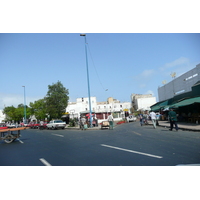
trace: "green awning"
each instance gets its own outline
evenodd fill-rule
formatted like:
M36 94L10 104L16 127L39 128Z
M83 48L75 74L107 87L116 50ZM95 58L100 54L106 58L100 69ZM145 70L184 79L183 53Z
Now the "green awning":
M158 111L162 108L164 108L167 104L168 106L168 100L166 101L164 101L156 104L150 107L152 111Z
M196 98L192 98L184 100L174 104L168 106L171 108L176 108L185 106L190 105L196 103L200 103L200 97L194 97Z

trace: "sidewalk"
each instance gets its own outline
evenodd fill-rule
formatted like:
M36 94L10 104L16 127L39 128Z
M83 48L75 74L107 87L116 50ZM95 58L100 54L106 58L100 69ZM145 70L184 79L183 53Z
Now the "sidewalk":
M189 123L185 122L179 122L178 123L177 122L179 129L193 131L199 131L200 133L200 124ZM163 127L170 128L170 123L167 121L158 121L159 125L159 126ZM152 123L150 120L148 121L149 125L152 125Z
M200 133L200 124L196 124L183 122L178 122L178 125L179 129L184 130L195 131L199 131ZM170 128L170 123L167 121L159 121L159 126L161 127ZM99 127L94 127L86 129L87 130L99 130L101 129L101 125L97 126ZM80 130L79 126L75 127L67 127L64 129L79 130ZM148 120L149 125L153 125L152 124L151 120ZM114 127L116 126L120 126L121 125L117 125L115 122ZM136 122L129 122L132 123L137 123L138 121Z

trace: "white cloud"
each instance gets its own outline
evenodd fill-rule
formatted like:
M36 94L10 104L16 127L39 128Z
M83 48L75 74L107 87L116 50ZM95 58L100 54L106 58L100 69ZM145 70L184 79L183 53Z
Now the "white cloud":
M181 57L169 63L167 63L162 67L158 68L162 71L170 69L177 67L180 67L180 65L184 66L182 65L188 65L189 63L189 59L184 57Z
M148 90L145 94L152 94L152 96L155 96L153 91L152 90Z
M148 70L144 70L141 74L141 75L143 78L147 78L153 76L154 72L154 70L152 69Z
M145 88L146 86L147 85L143 83L138 86L141 88Z
M24 104L24 97L23 95L13 94L8 94L0 93L0 110L3 110L4 108L5 107L14 105L12 106L16 107L20 104ZM33 102L42 98L44 97L31 97L27 96L26 99L26 105L29 105L30 102Z

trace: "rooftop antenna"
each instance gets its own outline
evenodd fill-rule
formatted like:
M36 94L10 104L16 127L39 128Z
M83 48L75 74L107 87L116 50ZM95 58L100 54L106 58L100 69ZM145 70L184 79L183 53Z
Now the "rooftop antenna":
M166 80L163 80L162 83L164 86L166 84Z
M176 72L174 72L170 74L173 79L176 77Z

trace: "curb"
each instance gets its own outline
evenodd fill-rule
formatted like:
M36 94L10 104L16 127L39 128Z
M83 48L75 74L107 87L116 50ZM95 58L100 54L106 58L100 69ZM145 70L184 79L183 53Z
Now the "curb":
M191 131L200 132L200 129L195 129L183 127L178 126L178 129L183 130ZM164 124L160 125L156 125L158 126L168 128L170 128L170 125L166 124L168 125L162 125ZM152 124L147 124L150 125L154 125Z

